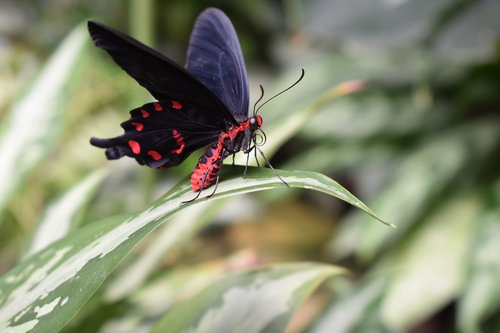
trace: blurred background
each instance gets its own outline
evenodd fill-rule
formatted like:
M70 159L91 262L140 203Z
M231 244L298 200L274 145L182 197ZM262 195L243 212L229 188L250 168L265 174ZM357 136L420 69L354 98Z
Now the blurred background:
M397 225L394 231L342 202L315 192L286 189L231 198L187 211L175 219L200 221L166 251L161 228L141 243L67 327L67 332L140 332L174 304L226 273L277 262L308 261L330 263L348 268L353 274L325 283L296 315L288 332L500 332L500 0L362 0L146 1L3 0L0 4L0 274L9 270L24 256L43 247L42 221L58 221L45 232L52 235L79 227L110 216L139 211L189 174L200 155L194 154L178 168L161 172L139 167L132 160L106 161L102 150L89 146L90 136L108 137L121 134L120 123L128 118L128 111L153 99L113 63L106 53L93 47L85 31L85 20L94 19L127 33L183 64L189 37L196 16L209 5L222 9L233 20L245 56L251 89L251 104L258 98L261 83L268 97L295 82L304 67L306 74L300 84L261 109L265 129L270 128L268 155L276 169L319 171L333 178L362 200L381 217ZM119 280L140 272L140 282L124 291ZM150 268L138 268L137 263L145 257L152 258Z

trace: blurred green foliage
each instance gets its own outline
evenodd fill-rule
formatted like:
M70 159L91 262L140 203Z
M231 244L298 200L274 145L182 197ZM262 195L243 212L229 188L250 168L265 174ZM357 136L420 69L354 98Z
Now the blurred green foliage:
M395 230L373 222L365 214L322 194L295 189L231 197L184 212L141 242L114 272L62 330L69 332L134 332L150 330L170 309L180 314L186 306L175 307L181 300L202 298L221 287L220 283L204 289L220 276L273 263L304 261L340 265L352 271L349 276L326 281L296 314L286 332L500 332L500 98L500 2L493 0L392 0L369 2L360 0L266 1L122 1L6 0L0 3L0 148L0 170L17 170L0 176L0 272L5 273L16 266L26 254L36 250L35 241L48 219L56 223L47 244L68 233L75 236L82 230L101 232L120 221L119 215L141 211L190 172L198 157L192 156L178 168L160 172L138 167L133 161L107 162L101 151L88 145L89 137L115 135L131 109L152 99L101 51L93 48L84 32L75 38L70 62L56 62L45 82L34 79L51 65L46 64L74 28L90 17L133 35L182 64L194 18L207 6L218 6L230 16L239 35L248 68L252 100L258 96L258 84L263 84L269 97L295 80L303 67L307 76L296 88L261 109L273 164L280 169L317 171L333 177L370 206L376 213L399 227ZM326 98L346 82L363 82L363 90ZM30 104L24 102L38 85L47 89ZM58 86L46 84L58 80Z

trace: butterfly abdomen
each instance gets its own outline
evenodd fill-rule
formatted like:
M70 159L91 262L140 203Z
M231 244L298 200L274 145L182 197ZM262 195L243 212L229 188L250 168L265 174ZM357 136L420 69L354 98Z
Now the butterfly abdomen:
M214 182L218 175L223 158L223 141L220 139L208 148L204 155L200 158L198 163L195 167L193 173L191 177L191 186L193 191L199 191L208 187Z

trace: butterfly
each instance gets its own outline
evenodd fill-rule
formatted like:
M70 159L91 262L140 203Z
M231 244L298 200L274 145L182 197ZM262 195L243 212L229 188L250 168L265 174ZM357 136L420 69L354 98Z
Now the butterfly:
M241 49L236 32L230 20L220 9L208 8L201 13L196 20L189 43L185 68L183 68L159 52L122 33L95 21L88 21L88 30L95 45L105 50L115 62L151 94L157 101L145 104L130 111L130 119L120 124L124 131L122 135L107 139L92 137L89 143L100 148L104 148L107 159L113 160L126 156L133 158L140 164L153 168L164 168L178 165L196 150L208 146L195 167L190 180L192 190L200 192L215 182L217 186L223 159L240 151L247 154L260 152L257 131L261 128L263 121L257 110L249 117L249 92L247 74Z

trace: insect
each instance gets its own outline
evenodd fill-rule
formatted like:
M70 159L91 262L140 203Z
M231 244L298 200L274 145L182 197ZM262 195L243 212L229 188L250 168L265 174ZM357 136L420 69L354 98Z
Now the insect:
M265 134L258 134L263 122L255 107L252 116L248 118L249 92L246 70L239 42L234 28L228 17L221 11L215 8L208 8L198 16L190 38L185 69L155 50L124 34L97 22L88 21L88 30L96 46L107 51L114 61L142 86L148 90L157 101L146 104L130 111L130 119L121 124L125 134L107 139L92 137L89 143L105 150L106 157L111 160L126 156L134 158L139 164L154 168L163 168L177 165L193 152L205 146L209 146L198 162L191 177L191 189L198 192L196 199L203 189L218 183L222 163L225 158L240 151L249 154L253 151L256 158L257 150L263 155L259 147L265 140Z

